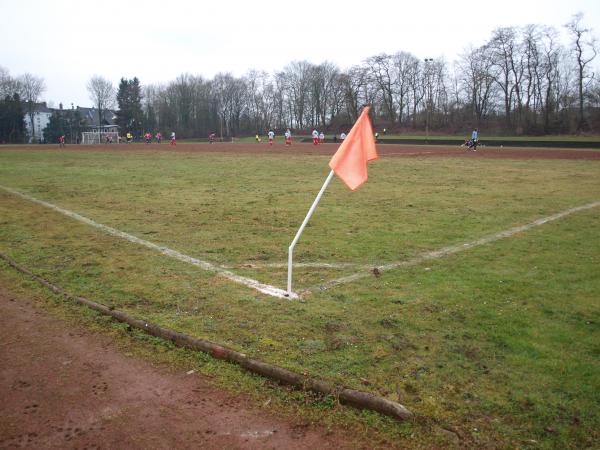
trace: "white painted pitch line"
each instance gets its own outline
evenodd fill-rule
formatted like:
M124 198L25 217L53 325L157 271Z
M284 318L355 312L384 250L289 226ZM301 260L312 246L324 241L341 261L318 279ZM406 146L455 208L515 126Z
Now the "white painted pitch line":
M339 263L317 262L308 262L304 263L294 263L294 268L314 268L337 269L364 267L364 264L352 263ZM252 269L273 268L288 268L288 262L260 263L256 263L246 262L248 263L243 263L233 266L220 266L223 268L248 268Z
M494 234L485 236L475 240L443 248L416 256L408 260L395 262L376 267L380 273L381 272L402 267L407 267L414 266L426 261L440 258L505 238L510 237L518 233L526 231L530 229L562 218L569 215L585 210L591 209L600 206L600 201L591 203L573 208L542 218L521 226L517 226ZM329 281L323 284L308 289L303 292L314 292L328 289L335 286L355 281L372 275L373 267L365 267L363 271Z
M111 227L102 224L74 212L33 197L10 188L6 187L0 185L0 189L15 195L21 198L43 206L98 229L106 233L157 251L165 255L183 262L188 263L208 271L214 272L230 280L254 289L270 296L287 299L298 299L297 294L292 293L288 296L287 291L234 273L209 262L200 260L184 254L164 246L159 245Z

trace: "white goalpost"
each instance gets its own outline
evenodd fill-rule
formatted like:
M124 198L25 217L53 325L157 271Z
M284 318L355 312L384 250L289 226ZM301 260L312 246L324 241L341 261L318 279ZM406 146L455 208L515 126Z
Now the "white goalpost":
M90 132L82 132L82 137L81 144L91 144L118 143L119 132L106 132L92 131Z

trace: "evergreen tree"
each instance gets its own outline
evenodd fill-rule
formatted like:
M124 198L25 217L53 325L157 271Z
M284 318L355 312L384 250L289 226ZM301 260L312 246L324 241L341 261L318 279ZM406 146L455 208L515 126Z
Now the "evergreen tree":
M129 79L121 78L117 94L117 100L119 109L117 112L117 124L120 128L122 135L130 131L135 134L140 135L144 133L143 124L143 115L141 102L142 98L140 82L138 78Z
M25 113L23 107L19 94L14 93L12 97L7 95L4 100L0 101L0 143L23 143L24 141L26 132L24 118Z
M71 110L64 111L60 110L52 113L48 124L44 130L44 136L47 143L56 143L61 135L65 135L65 141L69 143L77 143L83 126L82 120L79 111Z
M68 128L67 122L63 116L63 111L53 111L51 116L47 125L43 131L46 143L57 143L60 136L65 135L67 140L66 131Z

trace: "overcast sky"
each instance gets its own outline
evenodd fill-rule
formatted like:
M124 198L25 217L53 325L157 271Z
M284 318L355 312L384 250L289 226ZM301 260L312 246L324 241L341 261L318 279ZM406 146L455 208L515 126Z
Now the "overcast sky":
M452 63L468 46L479 46L489 39L493 29L503 26L519 26L529 24L551 25L560 28L577 12L584 12L584 25L594 28L594 35L600 37L600 0L502 0L494 1L456 0L404 1L400 0L328 1L305 0L294 2L282 0L212 1L208 5L203 1L112 0L92 1L50 0L0 0L0 65L8 69L13 76L28 72L44 78L47 86L43 99L69 107L71 102L81 106L91 105L85 86L90 77L96 74L106 77L117 86L120 78L137 76L143 84L167 82L184 72L211 77L218 72L230 72L239 76L251 68L274 71L294 60L307 60L316 64L328 59L344 69L359 63L367 57L384 52L408 51L419 57L443 58Z

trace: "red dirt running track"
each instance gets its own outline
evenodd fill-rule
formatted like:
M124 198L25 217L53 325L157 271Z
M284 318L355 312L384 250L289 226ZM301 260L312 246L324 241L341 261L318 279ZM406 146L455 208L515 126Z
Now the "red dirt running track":
M402 157L450 157L483 158L534 159L600 160L600 150L557 149L516 147L507 148L495 147L480 147L476 152L467 150L465 147L453 146L422 145L384 144L379 144L376 149L381 157L389 156ZM322 144L317 146L307 143L296 143L290 147L277 143L271 147L267 144L239 143L181 143L171 147L168 143L157 144L68 145L66 151L150 151L197 152L215 152L249 154L291 154L314 155L333 155L340 144ZM59 150L58 145L13 145L11 146L0 146L0 150Z
M355 433L311 425L298 419L282 417L242 395L229 394L213 386L203 376L153 365L149 362L123 354L117 350L110 338L71 326L36 307L33 301L18 297L0 286L0 448L103 449L107 448L148 449L264 449L320 449L371 448L366 437L354 438Z

